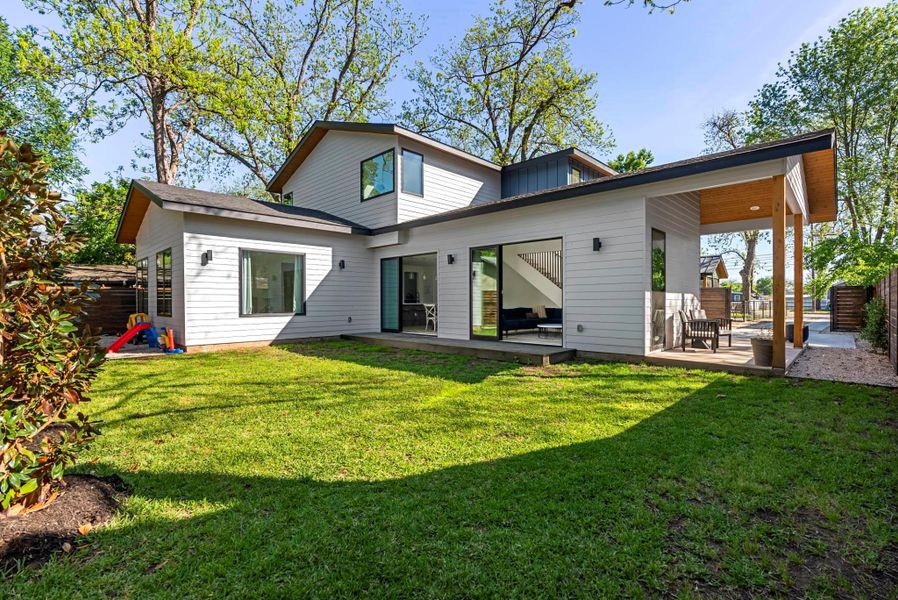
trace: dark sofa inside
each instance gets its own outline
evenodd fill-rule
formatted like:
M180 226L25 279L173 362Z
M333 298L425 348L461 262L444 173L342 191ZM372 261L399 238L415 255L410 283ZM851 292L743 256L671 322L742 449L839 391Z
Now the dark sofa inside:
M557 324L561 325L563 322L563 309L559 308L546 308L546 318L541 318L527 315L532 315L536 313L535 309L530 307L517 307L513 308L503 308L501 312L502 318L502 327L503 333L507 335L510 331L531 330L536 329L538 324Z

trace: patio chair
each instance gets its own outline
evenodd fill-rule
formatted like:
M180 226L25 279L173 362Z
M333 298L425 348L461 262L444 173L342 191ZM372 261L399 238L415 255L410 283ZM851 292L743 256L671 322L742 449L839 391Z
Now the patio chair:
M434 332L436 332L437 324L437 313L436 304L423 304L426 320L425 327L426 332L432 323Z
M712 352L716 353L719 346L720 332L720 324L717 320L707 319L690 319L684 310L678 310L682 325L681 346L683 352L685 352L687 340L691 342L698 340L705 342L710 342Z
M727 337L728 341L728 347L732 347L732 318L719 317L709 320L716 320L719 324L719 337ZM702 309L696 309L690 312L691 318L693 320L707 320L708 318L704 310Z

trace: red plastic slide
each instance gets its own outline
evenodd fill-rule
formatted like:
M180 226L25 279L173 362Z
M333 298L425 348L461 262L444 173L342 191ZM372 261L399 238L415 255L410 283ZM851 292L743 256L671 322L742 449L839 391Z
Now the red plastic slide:
M113 353L117 352L131 339L140 332L151 327L150 323L138 323L119 338L107 348L107 351Z

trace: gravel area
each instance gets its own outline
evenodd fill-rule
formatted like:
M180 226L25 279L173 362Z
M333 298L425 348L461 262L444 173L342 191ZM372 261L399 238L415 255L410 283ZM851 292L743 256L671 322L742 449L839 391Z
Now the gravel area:
M796 360L788 371L788 376L793 377L828 380L893 387L898 388L898 378L886 355L872 353L868 349L831 348L808 347Z

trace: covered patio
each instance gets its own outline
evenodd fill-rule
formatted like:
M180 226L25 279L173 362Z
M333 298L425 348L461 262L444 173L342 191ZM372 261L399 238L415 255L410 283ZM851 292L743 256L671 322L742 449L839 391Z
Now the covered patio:
M804 225L834 221L837 215L835 140L831 130L808 135L805 141L772 153L769 160L719 171L719 184L688 187L687 181L678 196L698 203L700 235L737 232L760 229L772 231L772 328L773 359L771 368L755 365L750 340L758 334L757 330L733 328L731 347L723 337L717 351L688 347L684 353L680 345L683 327L677 311L698 308L698 299L683 290L666 290L668 337L663 349L646 354L650 362L753 372L783 373L804 349L803 329L804 319L802 302L797 302L788 322L794 324L794 341L787 343L787 307L786 302L788 230L792 229L792 250L794 297L804 297L803 266Z

